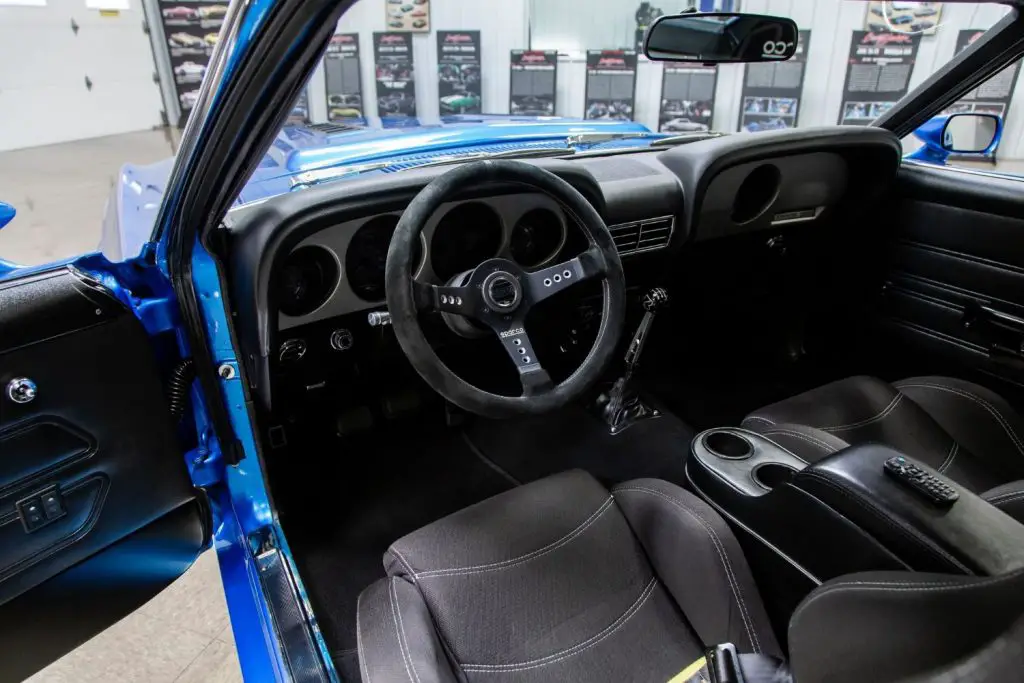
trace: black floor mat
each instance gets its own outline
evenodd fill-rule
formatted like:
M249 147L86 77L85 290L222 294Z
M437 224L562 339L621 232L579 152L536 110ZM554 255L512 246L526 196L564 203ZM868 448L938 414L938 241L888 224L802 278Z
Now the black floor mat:
M514 486L479 459L456 431L433 431L408 425L391 434L378 432L363 441L344 443L336 454L309 453L309 458L319 457L313 483L300 484L300 477L283 487L275 480L274 493L282 518L282 524L319 623L335 661L350 660L356 645L355 621L357 596L367 585L384 576L382 555L392 541L433 521Z
M530 481L573 468L585 469L607 485L640 477L660 478L682 485L684 478L684 464L694 432L690 427L668 412L660 418L639 422L616 436L610 435L605 424L579 407L571 407L549 415L503 421L476 418L466 428L467 438L485 458L520 482Z

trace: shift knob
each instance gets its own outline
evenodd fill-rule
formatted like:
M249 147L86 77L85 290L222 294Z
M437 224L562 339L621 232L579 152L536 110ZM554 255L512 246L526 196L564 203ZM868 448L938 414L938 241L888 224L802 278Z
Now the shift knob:
M645 294L641 301L644 310L652 313L665 306L669 302L669 297L665 289L661 288L654 288Z

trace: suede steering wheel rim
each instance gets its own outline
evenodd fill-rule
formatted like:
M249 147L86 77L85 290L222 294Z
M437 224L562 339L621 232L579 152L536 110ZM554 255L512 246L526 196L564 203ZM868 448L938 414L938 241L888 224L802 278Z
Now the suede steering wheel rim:
M624 325L626 294L622 264L612 238L601 216L577 189L551 172L517 160L484 160L463 165L441 175L423 188L406 208L392 236L385 266L386 299L397 340L416 371L433 389L459 407L490 418L551 412L581 397L601 376L615 353ZM490 183L519 184L548 195L558 202L570 221L575 221L586 237L589 247L575 258L530 272L509 259L491 258L478 265L460 286L430 285L416 281L410 273L413 256L423 228L433 214L465 188ZM600 325L593 347L579 367L565 381L555 385L537 357L525 327L526 314L533 305L581 281L601 278L603 302ZM523 390L521 396L506 396L490 393L466 382L443 363L424 336L418 317L423 310L465 316L496 332L518 372Z

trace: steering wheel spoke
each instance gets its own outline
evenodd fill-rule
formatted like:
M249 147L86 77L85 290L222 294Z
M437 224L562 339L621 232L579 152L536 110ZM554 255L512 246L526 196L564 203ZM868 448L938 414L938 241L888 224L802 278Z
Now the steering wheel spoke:
M514 320L506 330L495 326L495 330L512 361L516 366L519 374L524 396L535 395L553 387L551 379L537 357L533 346L522 320Z
M580 282L605 273L607 269L603 255L598 247L591 247L578 256L561 263L527 274L526 278L530 299L534 302L538 302L548 298L559 292Z
M413 281L415 303L418 311L432 311L455 314L472 317L477 309L479 294L477 288L454 286L441 286L431 285Z

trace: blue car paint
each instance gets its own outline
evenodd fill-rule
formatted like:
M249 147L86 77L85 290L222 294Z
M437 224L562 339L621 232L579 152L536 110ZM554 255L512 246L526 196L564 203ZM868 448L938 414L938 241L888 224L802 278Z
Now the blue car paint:
M904 158L913 160L943 166L947 164L949 158L953 153L961 157L966 156L975 156L982 158L991 156L999 146L1003 132L1004 125L1001 117L994 116L997 120L996 132L992 142L986 149L979 152L969 153L954 153L944 147L943 133L952 114L934 116L913 132L914 136L924 143L920 148L909 154Z

